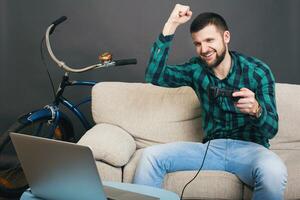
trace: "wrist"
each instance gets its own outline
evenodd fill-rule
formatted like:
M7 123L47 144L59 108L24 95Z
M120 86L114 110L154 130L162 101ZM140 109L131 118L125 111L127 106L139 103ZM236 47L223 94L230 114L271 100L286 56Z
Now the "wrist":
M257 107L254 112L254 116L257 118L259 118L260 117L262 113L262 109L260 105L257 103Z
M179 24L172 22L167 21L164 26L162 33L164 36L171 35L173 35L174 34L176 30L179 25Z

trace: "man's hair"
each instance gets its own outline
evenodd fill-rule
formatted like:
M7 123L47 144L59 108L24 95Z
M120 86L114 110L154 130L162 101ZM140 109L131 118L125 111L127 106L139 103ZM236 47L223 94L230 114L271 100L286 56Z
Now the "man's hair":
M226 22L223 17L218 14L210 12L207 12L199 14L196 18L195 18L191 24L190 29L190 33L194 33L199 31L209 25L214 25L216 26L218 30L223 32L229 30L227 25Z

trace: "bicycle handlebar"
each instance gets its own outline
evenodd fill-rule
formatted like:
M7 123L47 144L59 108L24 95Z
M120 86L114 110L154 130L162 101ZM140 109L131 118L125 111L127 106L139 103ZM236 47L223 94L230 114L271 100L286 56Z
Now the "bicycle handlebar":
M137 64L137 60L135 59L127 59L106 61L102 63L95 64L90 66L85 66L81 67L78 69L76 69L67 65L61 60L58 59L54 54L51 47L50 42L50 36L53 32L55 30L56 26L63 22L68 18L64 16L63 16L53 22L47 29L45 36L46 42L46 46L49 54L52 59L58 66L62 68L66 71L68 72L72 72L79 73L91 70L98 68L127 65L136 64Z
M133 64L137 64L137 60L135 59L123 59L121 60L116 60L115 62L115 66L129 65Z
M65 16L63 16L53 22L51 24L55 25L53 26L52 27L49 33L51 35L55 29L55 27L66 20L67 20L67 17Z

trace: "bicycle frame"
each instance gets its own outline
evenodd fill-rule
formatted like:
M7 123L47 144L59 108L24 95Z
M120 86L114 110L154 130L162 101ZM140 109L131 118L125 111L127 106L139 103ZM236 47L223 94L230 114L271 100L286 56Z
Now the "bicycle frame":
M48 120L48 122L52 124L52 129L54 130L59 122L60 118L63 113L60 111L59 104L63 105L75 115L79 120L83 126L86 130L90 129L92 126L85 116L79 109L80 106L84 104L88 103L92 100L90 96L82 100L77 104L75 104L63 96L64 91L66 87L75 86L93 86L98 82L90 81L69 81L69 78L68 73L65 73L60 84L55 96L55 99L53 103L45 106L44 108L30 112L18 118L18 121L24 125L40 120L44 119Z
M78 108L82 105L87 103L91 101L91 97L90 96L86 98L85 98L77 104L72 103L72 102L67 99L62 95L65 88L65 87L74 86L93 86L98 82L90 81L69 81L69 77L67 73L63 76L63 79L57 92L56 97L54 103L55 106L58 106L60 102L61 103L73 113L79 120L87 131L89 129L92 127L91 125L85 116Z

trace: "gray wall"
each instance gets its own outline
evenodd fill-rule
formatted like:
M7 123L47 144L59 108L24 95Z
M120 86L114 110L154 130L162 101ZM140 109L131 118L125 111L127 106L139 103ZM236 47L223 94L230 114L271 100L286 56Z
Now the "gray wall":
M58 27L52 38L54 50L58 57L64 59L68 64L78 66L95 63L99 53L106 51L112 52L115 58L137 57L139 65L93 71L83 74L74 74L71 78L84 80L140 82L144 82L144 73L148 59L150 47L160 32L174 5L181 1L153 0L80 0L43 0L28 0L24 1L12 0L0 0L0 65L1 108L0 113L0 133L7 129L12 122L21 114L43 106L51 101L52 95L50 85L40 57L39 44L47 26L55 19L63 15L69 17L68 21ZM277 82L293 83L300 84L300 70L297 60L300 55L299 39L300 31L300 0L254 0L250 1L234 0L191 0L180 2L191 6L194 16L198 13L205 11L219 12L228 22L232 37L230 49L260 58L269 64L274 73ZM188 32L190 22L177 31L169 61L169 63L181 63L195 55L194 49ZM89 90L85 88L78 90L71 89L66 96L77 99L89 94ZM49 68L55 82L59 81L63 72L49 61ZM81 134L83 130L75 119L77 134ZM85 106L84 111L88 113L89 106Z

